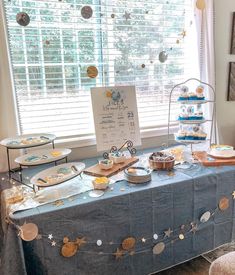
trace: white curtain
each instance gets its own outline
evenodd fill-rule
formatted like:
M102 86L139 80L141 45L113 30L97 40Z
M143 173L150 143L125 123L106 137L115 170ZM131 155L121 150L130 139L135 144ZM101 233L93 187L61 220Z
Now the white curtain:
M4 19L2 7L0 3L0 140L10 136L15 136L18 132L17 130L16 117L14 105L14 100L12 91L13 87L10 76L10 70L6 38L4 26ZM0 172L7 171L7 166L6 149L2 146L0 146ZM11 150L11 161L13 165L13 161L17 154L16 150Z
M196 4L197 0L195 0L195 7L196 25L198 36L199 63L200 65L200 80L204 82L209 83L215 90L215 61L214 38L214 0L205 0L205 9L201 10L196 8ZM212 142L218 142L218 138L215 137L218 137L216 124L216 118L214 122L213 129ZM212 116L213 106L211 103L206 105L210 107L205 109L205 114L208 118ZM212 93L208 94L209 99L213 100Z

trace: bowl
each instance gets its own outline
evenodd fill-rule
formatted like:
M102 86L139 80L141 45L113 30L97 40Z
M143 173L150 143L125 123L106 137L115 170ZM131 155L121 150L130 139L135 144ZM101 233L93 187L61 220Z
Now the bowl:
M172 170L174 167L175 162L175 158L172 154L163 152L156 152L152 154L151 154L149 158L149 160L150 168L154 170Z
M103 190L107 189L108 186L110 181L107 177L98 177L100 178L96 178L92 181L94 188L94 189L99 190Z
M123 153L119 152L112 152L114 153L109 153L109 158L111 161L112 159L114 163L117 164L122 163L126 161L126 157Z
M99 167L103 170L108 170L112 168L113 166L113 160L105 159L104 160L100 160L99 163Z

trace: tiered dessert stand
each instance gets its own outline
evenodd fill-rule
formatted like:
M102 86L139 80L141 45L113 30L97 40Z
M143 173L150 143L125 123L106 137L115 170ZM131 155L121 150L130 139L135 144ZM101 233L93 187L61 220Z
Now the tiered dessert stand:
M193 144L197 144L202 142L209 141L210 146L211 145L213 132L214 131L214 134L215 142L217 141L216 132L214 130L215 126L216 108L215 104L216 100L216 96L214 88L209 84L199 80L199 79L194 78L190 78L185 81L174 86L171 90L169 100L168 121L168 138L167 145L169 148L170 136L170 126L174 123L175 126L176 121L180 124L200 125L204 123L209 122L211 125L209 133L209 136L207 136L206 140L199 140L185 139L181 140L177 139L175 134L175 141L182 144L190 144L191 146L191 153ZM173 103L177 103L187 105L196 105L198 106L202 104L211 104L212 106L212 112L210 117L205 119L197 120L175 120L177 119L172 120L171 115L171 111L172 105ZM197 82L201 85L209 87L207 92L208 92L205 99L195 100L173 100L172 98L174 93L181 87L187 83L192 81L196 81Z
M78 175L81 167L77 167L75 163L67 164L67 158L71 151L70 149L65 148L61 148L55 149L54 141L56 138L56 136L52 134L46 134L37 134L23 135L2 140L0 144L6 148L7 153L8 171L9 175L9 179L13 179L18 182L27 186L34 189L35 188L23 182L22 171L25 168L52 163L56 164L61 161L65 159L65 163L56 167L61 167L62 169L66 169L71 166L74 172L69 175L66 175L63 180L61 178L58 182L60 183ZM29 149L30 148L46 145L52 143L52 149L46 149L33 151L22 155L22 156L16 158L15 161L19 166L18 168L11 169L10 156L10 151L13 150ZM50 172L49 168L41 172L40 176L47 175L47 170L49 170L48 173ZM19 172L20 179L16 179L13 175L17 172ZM33 181L30 182L35 186L36 179L34 175ZM45 183L42 182L41 186L48 186L53 185ZM83 165L82 169L84 169Z

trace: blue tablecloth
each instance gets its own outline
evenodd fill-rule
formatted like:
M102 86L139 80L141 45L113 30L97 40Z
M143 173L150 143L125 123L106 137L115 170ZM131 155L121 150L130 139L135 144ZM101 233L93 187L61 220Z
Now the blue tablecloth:
M235 234L234 221L234 200L232 194L235 189L235 167L230 166L215 168L205 168L198 164L186 170L180 169L174 170L174 174L166 172L152 172L152 180L149 184L139 185L130 184L125 181L115 183L113 190L109 190L101 198L90 198L87 193L81 194L71 199L64 200L64 205L57 207L51 204L14 214L13 219L15 223L21 225L25 222L37 223L42 239L25 242L20 240L14 227L10 224L5 235L2 265L4 269L3 274L66 275L101 275L122 274L142 275L156 272L198 256L234 239ZM87 242L72 258L66 258L62 256L60 251L65 235L72 241L79 237L86 237ZM125 238L130 236L134 237L137 241L134 254L127 253L121 258L116 260L113 254ZM223 212L217 207L222 197L229 198L229 208ZM157 255L152 252L154 245L163 241L166 246L163 252ZM199 223L200 216L209 210L213 215L206 223ZM196 233L189 232L191 221L199 225ZM57 245L51 247L51 242L48 238L48 234L52 234ZM174 231L169 238L163 235L168 228ZM84 161L89 164L95 163L96 159ZM97 240L102 240L102 246L96 246ZM178 237L182 233L185 238L181 241ZM159 235L157 241L153 237L154 233ZM146 243L140 240L146 238Z

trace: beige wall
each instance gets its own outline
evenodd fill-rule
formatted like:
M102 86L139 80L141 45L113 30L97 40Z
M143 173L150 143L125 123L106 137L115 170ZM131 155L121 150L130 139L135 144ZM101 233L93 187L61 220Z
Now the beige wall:
M220 143L230 144L235 146L235 102L227 102L227 92L228 78L229 62L235 62L235 55L229 55L230 49L231 30L232 24L232 13L235 12L235 0L215 0L215 43L216 65L216 83L217 105L217 115L218 127L220 138Z

